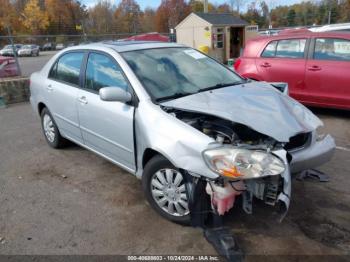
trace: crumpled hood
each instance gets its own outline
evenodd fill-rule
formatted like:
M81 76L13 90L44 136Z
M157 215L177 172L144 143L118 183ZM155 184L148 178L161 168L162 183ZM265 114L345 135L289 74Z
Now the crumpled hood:
M323 125L320 119L314 115L311 111L292 98L283 94L273 87L265 82L252 82L245 84L218 89L195 94L162 103L163 106L176 108L188 111L199 112L215 116L238 123L243 124L261 133L271 137L280 142L288 142L291 137L301 133L313 131L319 126Z

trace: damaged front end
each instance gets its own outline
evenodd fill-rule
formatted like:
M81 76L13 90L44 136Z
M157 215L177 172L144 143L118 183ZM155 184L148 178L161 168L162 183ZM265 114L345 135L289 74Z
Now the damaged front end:
M205 192L210 198L210 207L217 215L223 215L231 209L234 205L238 196L242 196L242 208L247 214L252 214L252 206L254 197L263 201L270 206L278 206L281 213L280 219L283 219L289 207L289 201L291 193L291 177L289 163L291 159L286 149L288 143L281 143L272 138L255 131L245 125L226 120L213 116L195 112L190 112L177 109L164 107L163 110L212 138L215 142L210 143L208 148L202 152L202 156L208 168L219 176L215 179L209 179L201 176L202 181L196 184L200 184L201 190ZM197 206L197 208L192 208L192 212L201 212L198 207L198 203L193 203L192 207ZM193 196L198 198L198 192L196 192L197 196ZM196 198L196 202L201 201Z

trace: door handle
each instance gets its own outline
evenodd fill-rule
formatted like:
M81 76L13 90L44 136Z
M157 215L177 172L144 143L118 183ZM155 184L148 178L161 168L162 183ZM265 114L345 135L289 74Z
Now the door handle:
M307 70L312 71L320 71L321 69L322 68L316 65L314 65L307 68L309 69Z
M259 65L262 67L266 67L264 68L271 67L271 64L266 62L262 64Z
M78 101L82 104L87 104L88 102L85 96L83 96L79 98Z
M49 91L53 91L54 90L51 84L50 84L48 85L47 85L46 89Z

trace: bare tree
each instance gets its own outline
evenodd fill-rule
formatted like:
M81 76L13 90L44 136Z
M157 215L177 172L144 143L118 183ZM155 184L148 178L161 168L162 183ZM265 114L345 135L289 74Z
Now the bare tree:
M244 2L243 0L230 0L231 9L234 10L235 10L239 13L240 13L240 9L242 6Z

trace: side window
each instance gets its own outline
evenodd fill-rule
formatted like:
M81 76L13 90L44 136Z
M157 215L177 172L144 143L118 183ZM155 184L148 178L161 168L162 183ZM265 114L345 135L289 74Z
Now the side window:
M214 43L215 47L218 48L223 48L224 46L224 29L222 28L217 28L216 31L216 43Z
M319 60L327 60L346 61L350 61L350 42L349 40L341 39L323 38L320 38L316 39L314 55L314 59Z
M68 53L61 56L51 69L49 76L50 78L62 81L71 84L79 86L79 82L80 68L83 60L84 54L85 53L76 52L72 52L74 53Z
M277 45L276 53L276 57L295 58L303 58L306 44L306 39L289 39L287 40L280 40Z
M95 53L91 53L89 56L86 71L85 88L96 91L103 87L114 87L121 88L127 91L128 87L127 82L124 77L121 69L116 62L107 56L101 54Z
M276 52L277 42L278 41L273 41L271 42L267 45L265 49L261 55L261 57L274 57Z
M58 60L52 67L49 73L49 78L54 79L56 78L57 68Z

